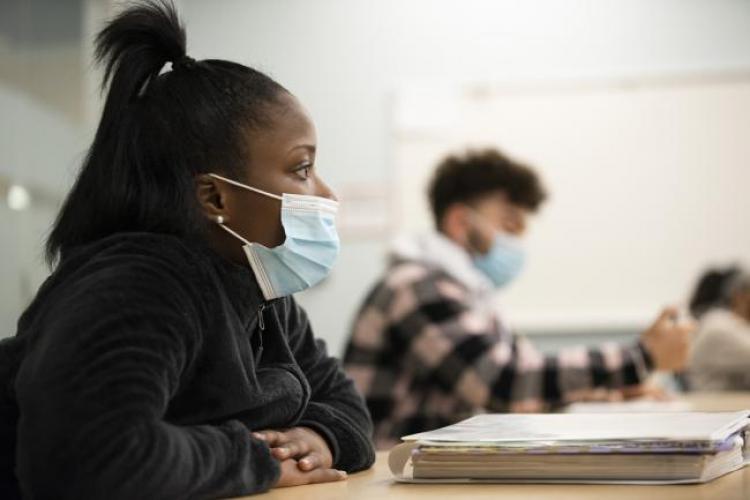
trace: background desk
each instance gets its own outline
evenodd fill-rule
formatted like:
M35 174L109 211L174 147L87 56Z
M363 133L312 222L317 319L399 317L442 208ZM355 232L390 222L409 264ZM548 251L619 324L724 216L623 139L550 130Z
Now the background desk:
M709 483L701 485L655 486L587 485L435 485L401 484L394 482L387 464L387 452L378 452L376 464L371 470L351 475L347 481L274 490L265 494L247 498L267 500L335 500L344 499L367 500L447 499L458 500L468 498L475 499L515 499L534 500L538 499L575 500L663 499L668 500L746 500L750 499L750 466ZM750 409L750 393L726 393L722 394L695 394L684 398L693 404L695 410L716 411Z

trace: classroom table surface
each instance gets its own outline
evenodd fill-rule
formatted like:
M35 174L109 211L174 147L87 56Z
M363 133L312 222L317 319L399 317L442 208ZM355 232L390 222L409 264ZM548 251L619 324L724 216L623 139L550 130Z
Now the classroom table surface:
M689 500L693 499L718 500L750 500L750 466L705 484L693 485L648 486L640 485L484 484L444 484L436 485L396 483L387 464L388 451L379 451L373 469L351 475L346 481L331 483L276 489L264 494L247 498L267 500L337 500L341 499L374 500L394 499L399 500L422 499L512 499L599 500L640 499ZM706 411L722 411L750 409L750 393L736 393L690 394L683 398L691 403L695 410Z

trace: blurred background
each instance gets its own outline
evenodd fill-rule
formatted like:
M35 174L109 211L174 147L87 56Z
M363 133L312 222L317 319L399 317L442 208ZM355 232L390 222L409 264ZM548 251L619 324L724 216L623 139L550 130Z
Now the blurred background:
M176 0L187 29L189 56L234 60L264 70L298 96L314 116L319 132L318 169L342 198L341 231L344 246L336 270L324 284L299 296L312 318L317 333L339 355L358 304L383 269L389 241L400 232L430 230L423 185L436 161L445 153L470 146L494 146L538 168L552 196L531 229L527 272L499 300L517 328L546 350L570 343L617 339L634 335L666 304L684 302L701 270L710 265L749 261L750 250L750 0L278 0ZM92 65L92 37L119 4L108 0L0 0L0 337L14 335L17 318L49 271L43 260L42 244L58 207L73 180L96 127L100 105L99 72Z

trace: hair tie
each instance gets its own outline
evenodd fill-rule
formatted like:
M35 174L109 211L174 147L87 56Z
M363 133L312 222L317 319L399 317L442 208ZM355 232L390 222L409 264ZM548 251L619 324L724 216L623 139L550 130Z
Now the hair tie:
M195 59L186 55L184 55L177 60L172 62L172 70L182 68L187 69L191 69L195 67L196 63Z

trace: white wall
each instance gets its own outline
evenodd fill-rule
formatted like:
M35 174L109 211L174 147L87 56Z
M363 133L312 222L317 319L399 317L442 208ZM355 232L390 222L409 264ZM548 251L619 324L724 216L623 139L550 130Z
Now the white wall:
M223 1L182 0L183 14L187 24L189 51L194 57L217 57L237 60L264 69L298 95L310 109L319 127L319 167L334 186L356 183L386 183L391 177L389 102L394 90L413 82L482 82L594 76L601 77L725 70L750 68L750 2L738 0L571 0L507 1L495 0L285 0ZM342 347L350 319L363 294L380 270L384 245L381 241L348 240L337 271L328 284L301 296L319 335L327 339L334 353Z
M410 90L396 100L394 164L399 172L393 189L398 193L395 220L411 233L432 226L427 201L413 194L424 191L438 161L451 151L492 145L537 168L546 185L551 187L551 196L534 219L526 238L528 262L520 278L499 294L505 319L522 332L548 330L570 333L597 326L609 330L618 326L636 331L653 320L662 304L683 302L707 264L723 264L750 258L750 229L746 216L750 211L748 159L750 155L750 71L742 75L702 75L698 78L639 79L575 82L548 82L533 85L505 85L459 88L441 93Z
M0 108L3 114L0 131L0 173L17 183L34 186L48 193L58 192L66 188L77 166L79 156L85 140L79 126L62 114L42 105L36 100L16 89L7 87L0 82ZM48 272L43 257L43 244L50 224L55 214L56 206L50 203L33 203L28 211L12 211L0 200L0 287L0 337L14 335L18 315L31 299Z

